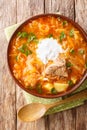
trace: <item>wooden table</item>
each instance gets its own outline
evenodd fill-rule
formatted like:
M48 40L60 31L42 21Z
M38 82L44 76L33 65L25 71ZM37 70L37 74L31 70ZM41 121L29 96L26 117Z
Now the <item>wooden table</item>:
M87 31L87 0L0 0L0 130L87 130L87 103L84 104L84 105L74 109L58 113L48 116L44 117L41 119L37 121L30 123L24 123L18 120L17 115L17 109L21 106L25 104L26 104L26 102L23 96L22 90L16 85L11 76L9 73L7 65L6 57L6 53L8 44L4 33L4 28L8 26L22 21L34 15L44 13L51 13L58 11L62 14L69 17L77 22Z

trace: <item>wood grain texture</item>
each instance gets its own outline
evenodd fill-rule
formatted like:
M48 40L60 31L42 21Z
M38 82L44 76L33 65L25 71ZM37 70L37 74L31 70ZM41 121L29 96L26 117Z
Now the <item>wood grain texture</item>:
M86 32L87 32L87 0L75 0L75 21L77 22L83 27Z
M44 0L24 0L20 1L22 0L17 0L17 22L23 21L24 20L30 17L30 16L34 16L35 15L44 13Z
M0 41L0 130L15 130L16 128L16 106L15 102L16 104L15 95L15 84L12 79L10 73L9 75L8 68L6 58L7 44L8 46L6 39L5 40L4 30L2 30L4 29L0 30L0 38L1 36Z
M66 16L71 17L69 18L74 19L74 0L45 0L45 13L50 13L57 12L57 11Z
M79 22L79 26L80 24L82 28L87 32L87 0L82 0L84 1L80 0L75 0L75 20L78 24ZM87 130L87 102L86 104L80 107L76 108L76 130Z
M84 105L77 108L76 109L76 130L87 130L87 103L84 104Z
M6 57L7 51L7 45L8 45L7 41L5 37L4 30L3 28L9 25L15 24L16 22L16 0L10 0L12 1L8 0L7 1L5 0L0 0L0 130L16 130L16 106L15 91L16 93L15 88L15 84L12 79L10 74L9 73L6 59L8 58Z
M75 130L75 109L71 110L70 110L62 112L52 115L49 116L49 129L51 130L55 129L54 130L60 129L58 130Z
M24 123L18 120L17 115L17 110L26 103L25 99L23 95L23 91L16 85L15 84L9 73L7 65L6 56L7 46L8 44L5 38L4 32L3 28L4 28L9 25L15 24L16 22L20 22L34 15L44 13L52 13L58 11L62 14L69 17L77 22L87 31L87 23L86 25L87 19L87 0L0 0L0 130L87 130L87 103L84 105L80 107L70 110L58 113L48 116L44 117L37 121L30 123Z
M16 14L16 0L0 0L0 29L4 28L5 27L13 24L16 23L16 16L15 18Z

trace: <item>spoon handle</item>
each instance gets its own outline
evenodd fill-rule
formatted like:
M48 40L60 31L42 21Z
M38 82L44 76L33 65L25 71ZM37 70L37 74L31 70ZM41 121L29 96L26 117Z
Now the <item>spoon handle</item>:
M48 109L53 107L59 105L71 102L73 101L74 103L74 100L80 100L82 98L83 99L87 97L87 89L85 90L73 95L72 96L65 99L61 101L56 102L51 104L46 104L46 108Z

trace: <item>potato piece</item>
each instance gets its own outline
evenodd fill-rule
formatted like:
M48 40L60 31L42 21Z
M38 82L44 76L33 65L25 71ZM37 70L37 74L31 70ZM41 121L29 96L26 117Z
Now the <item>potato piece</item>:
M80 31L75 31L74 36L76 41L77 40L79 39L79 34L78 36L79 32Z
M47 83L43 85L43 88L49 92L51 92L51 89L54 87L52 83Z
M55 89L59 92L67 91L65 90L68 88L68 84L64 83L59 83L55 82L54 85Z
M24 77L23 78L25 85L26 86L35 86L37 82L39 75L36 73L31 73L33 74L28 74Z

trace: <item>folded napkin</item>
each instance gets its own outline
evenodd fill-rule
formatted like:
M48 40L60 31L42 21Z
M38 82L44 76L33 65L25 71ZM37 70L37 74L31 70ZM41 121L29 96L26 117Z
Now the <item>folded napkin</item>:
M28 104L29 103L37 102L40 103L47 104L62 100L65 98L66 98L73 95L74 94L78 93L83 90L85 91L86 88L87 90L87 78L82 85L75 91L69 95L66 96L53 99L40 98L27 93L28 92L23 91L23 93ZM87 97L83 98L85 99L80 98L82 99L76 100L74 98L74 101L69 103L66 102L65 104L57 106L57 107L52 108L47 111L46 115L62 111L76 107L81 105L84 104L84 101L87 100ZM16 24L6 28L5 30L5 34L7 39L8 42L11 36L15 30L20 24L19 22L18 24Z

